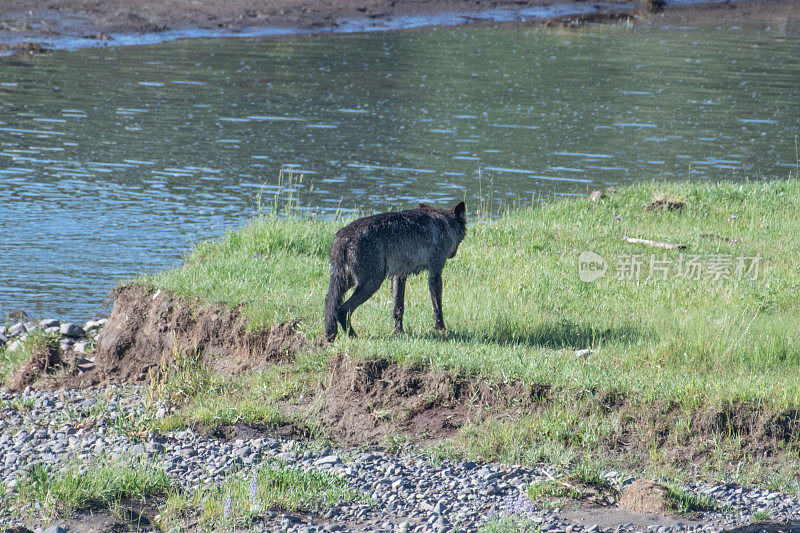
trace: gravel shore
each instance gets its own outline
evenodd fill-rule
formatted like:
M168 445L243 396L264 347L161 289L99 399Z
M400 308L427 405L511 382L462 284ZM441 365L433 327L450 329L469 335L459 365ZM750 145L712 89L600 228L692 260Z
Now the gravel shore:
M546 532L643 531L722 531L753 523L753 513L770 517L773 524L800 517L800 502L796 496L767 490L747 490L737 486L690 483L682 487L690 494L712 497L726 512L703 512L689 518L668 517L628 520L615 524L591 522L593 511L585 508L579 517L565 505L546 509L531 504L524 496L528 483L547 480L556 470L542 466L534 468L493 463L435 461L421 455L406 454L396 455L377 450L334 449L315 443L260 435L253 438L229 440L199 435L190 429L160 434L150 432L139 437L131 436L133 420L165 416L167 410L146 408L141 388L111 386L86 390L0 392L0 481L10 493L28 469L43 462L57 469L77 460L87 464L101 456L119 460L146 455L161 464L172 482L189 493L204 485L219 483L233 472L249 473L268 460L278 459L289 465L335 472L372 499L373 503L360 502L337 505L319 513L290 513L266 511L253 530L316 531L475 531L490 518L511 512L521 513ZM605 477L624 489L634 480L609 471ZM26 525L17 518L0 515L0 529Z

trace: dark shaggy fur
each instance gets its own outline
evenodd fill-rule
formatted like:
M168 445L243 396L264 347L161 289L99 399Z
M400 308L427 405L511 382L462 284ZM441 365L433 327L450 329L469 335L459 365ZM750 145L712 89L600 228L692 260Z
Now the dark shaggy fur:
M379 214L354 221L337 232L332 246L330 258L331 269L329 290L325 303L325 325L327 341L334 341L338 330L337 321L350 336L356 336L350 322L352 312L376 292L387 277L392 278L394 328L397 333L403 330L404 295L406 278L411 274L417 274L424 270L429 270L429 285L433 308L435 329L445 330L442 312L442 271L447 259L454 257L466 231L465 204L461 202L451 210L434 209L423 204L417 209ZM350 298L343 302L344 295L352 287L356 287Z

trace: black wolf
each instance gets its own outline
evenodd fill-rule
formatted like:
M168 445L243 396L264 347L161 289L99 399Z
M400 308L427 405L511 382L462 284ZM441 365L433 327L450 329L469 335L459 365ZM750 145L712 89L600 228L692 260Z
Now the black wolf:
M340 229L334 238L330 258L331 269L329 290L325 302L325 322L326 338L330 342L335 339L338 330L337 321L351 337L356 335L350 323L352 312L376 292L387 277L392 277L394 330L402 333L405 285L407 276L429 270L429 286L433 307L435 329L445 330L442 311L442 271L447 259L454 257L466 231L465 204L461 201L451 210L434 209L421 203L417 209L379 214L359 219ZM352 287L356 287L349 299L342 304L343 296Z

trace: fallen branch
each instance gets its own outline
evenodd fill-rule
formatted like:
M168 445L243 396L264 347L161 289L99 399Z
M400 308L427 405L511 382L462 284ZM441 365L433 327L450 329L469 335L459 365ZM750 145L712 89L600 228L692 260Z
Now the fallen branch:
M622 238L627 242L633 244L640 244L650 246L658 247L668 249L684 249L687 247L684 245L660 241L656 241L644 239L625 237Z

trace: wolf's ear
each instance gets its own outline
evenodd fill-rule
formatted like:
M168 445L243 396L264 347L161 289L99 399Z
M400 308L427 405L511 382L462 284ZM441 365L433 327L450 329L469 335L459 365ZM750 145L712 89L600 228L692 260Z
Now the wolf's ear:
M460 202L453 208L453 212L457 218L461 219L465 219L465 211L466 209L464 201Z
M419 208L422 209L431 209L433 208L429 205L424 203L419 203Z

